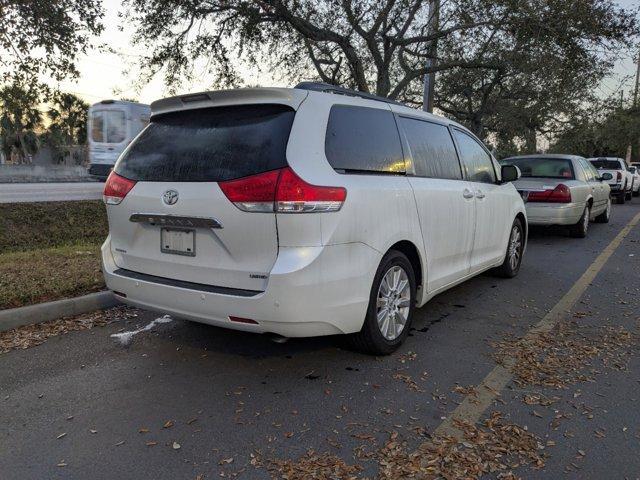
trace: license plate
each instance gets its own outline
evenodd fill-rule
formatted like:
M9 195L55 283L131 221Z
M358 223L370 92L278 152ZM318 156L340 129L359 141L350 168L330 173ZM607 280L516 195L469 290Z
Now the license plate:
M161 228L161 252L164 253L188 256L195 256L195 230L189 229L165 228Z

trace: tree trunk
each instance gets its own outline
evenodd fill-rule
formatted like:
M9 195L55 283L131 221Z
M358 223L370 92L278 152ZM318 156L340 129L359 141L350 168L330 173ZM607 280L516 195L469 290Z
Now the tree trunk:
M20 145L22 153L22 161L21 163L27 164L31 163L29 160L29 156L27 148L25 144L24 139L22 134L18 133L18 138Z
M529 128L525 136L525 153L530 154L537 153L537 133L535 129Z

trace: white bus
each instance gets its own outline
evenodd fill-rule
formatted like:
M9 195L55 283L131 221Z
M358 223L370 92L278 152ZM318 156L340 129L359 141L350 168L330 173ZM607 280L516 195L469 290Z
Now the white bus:
M121 153L139 132L149 123L150 109L149 105L134 102L114 100L104 100L89 107L88 117L89 174L103 179L107 177Z

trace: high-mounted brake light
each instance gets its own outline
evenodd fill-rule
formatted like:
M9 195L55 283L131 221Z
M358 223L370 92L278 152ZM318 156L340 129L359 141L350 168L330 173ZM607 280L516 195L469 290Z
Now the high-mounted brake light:
M527 202L536 202L559 203L571 203L571 193L569 187L563 184L559 184L553 189L549 189L541 191L530 191L527 198Z
M116 205L122 202L122 201L131 189L135 186L136 182L121 176L112 171L106 181L103 192L103 200L106 205Z
M330 187L313 185L303 181L290 167L285 168L243 178L219 183L220 188L230 201L241 210L251 212L303 213L330 212L340 210L346 198L346 189L342 187Z

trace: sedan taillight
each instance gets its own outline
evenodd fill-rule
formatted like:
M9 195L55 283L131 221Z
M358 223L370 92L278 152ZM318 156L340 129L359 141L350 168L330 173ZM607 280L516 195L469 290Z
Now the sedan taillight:
M289 166L281 169L234 180L219 182L220 188L230 201L241 210L251 212L304 213L332 212L340 210L346 198L346 189L342 187L333 187L313 185L303 181Z
M106 181L103 192L103 200L106 205L116 205L122 202L122 201L129 192L135 185L137 181L130 180L117 174L113 171L112 171Z
M564 203L570 203L572 199L569 187L563 184L559 184L553 189L549 189L542 191L530 191L528 195L527 201L530 202Z

